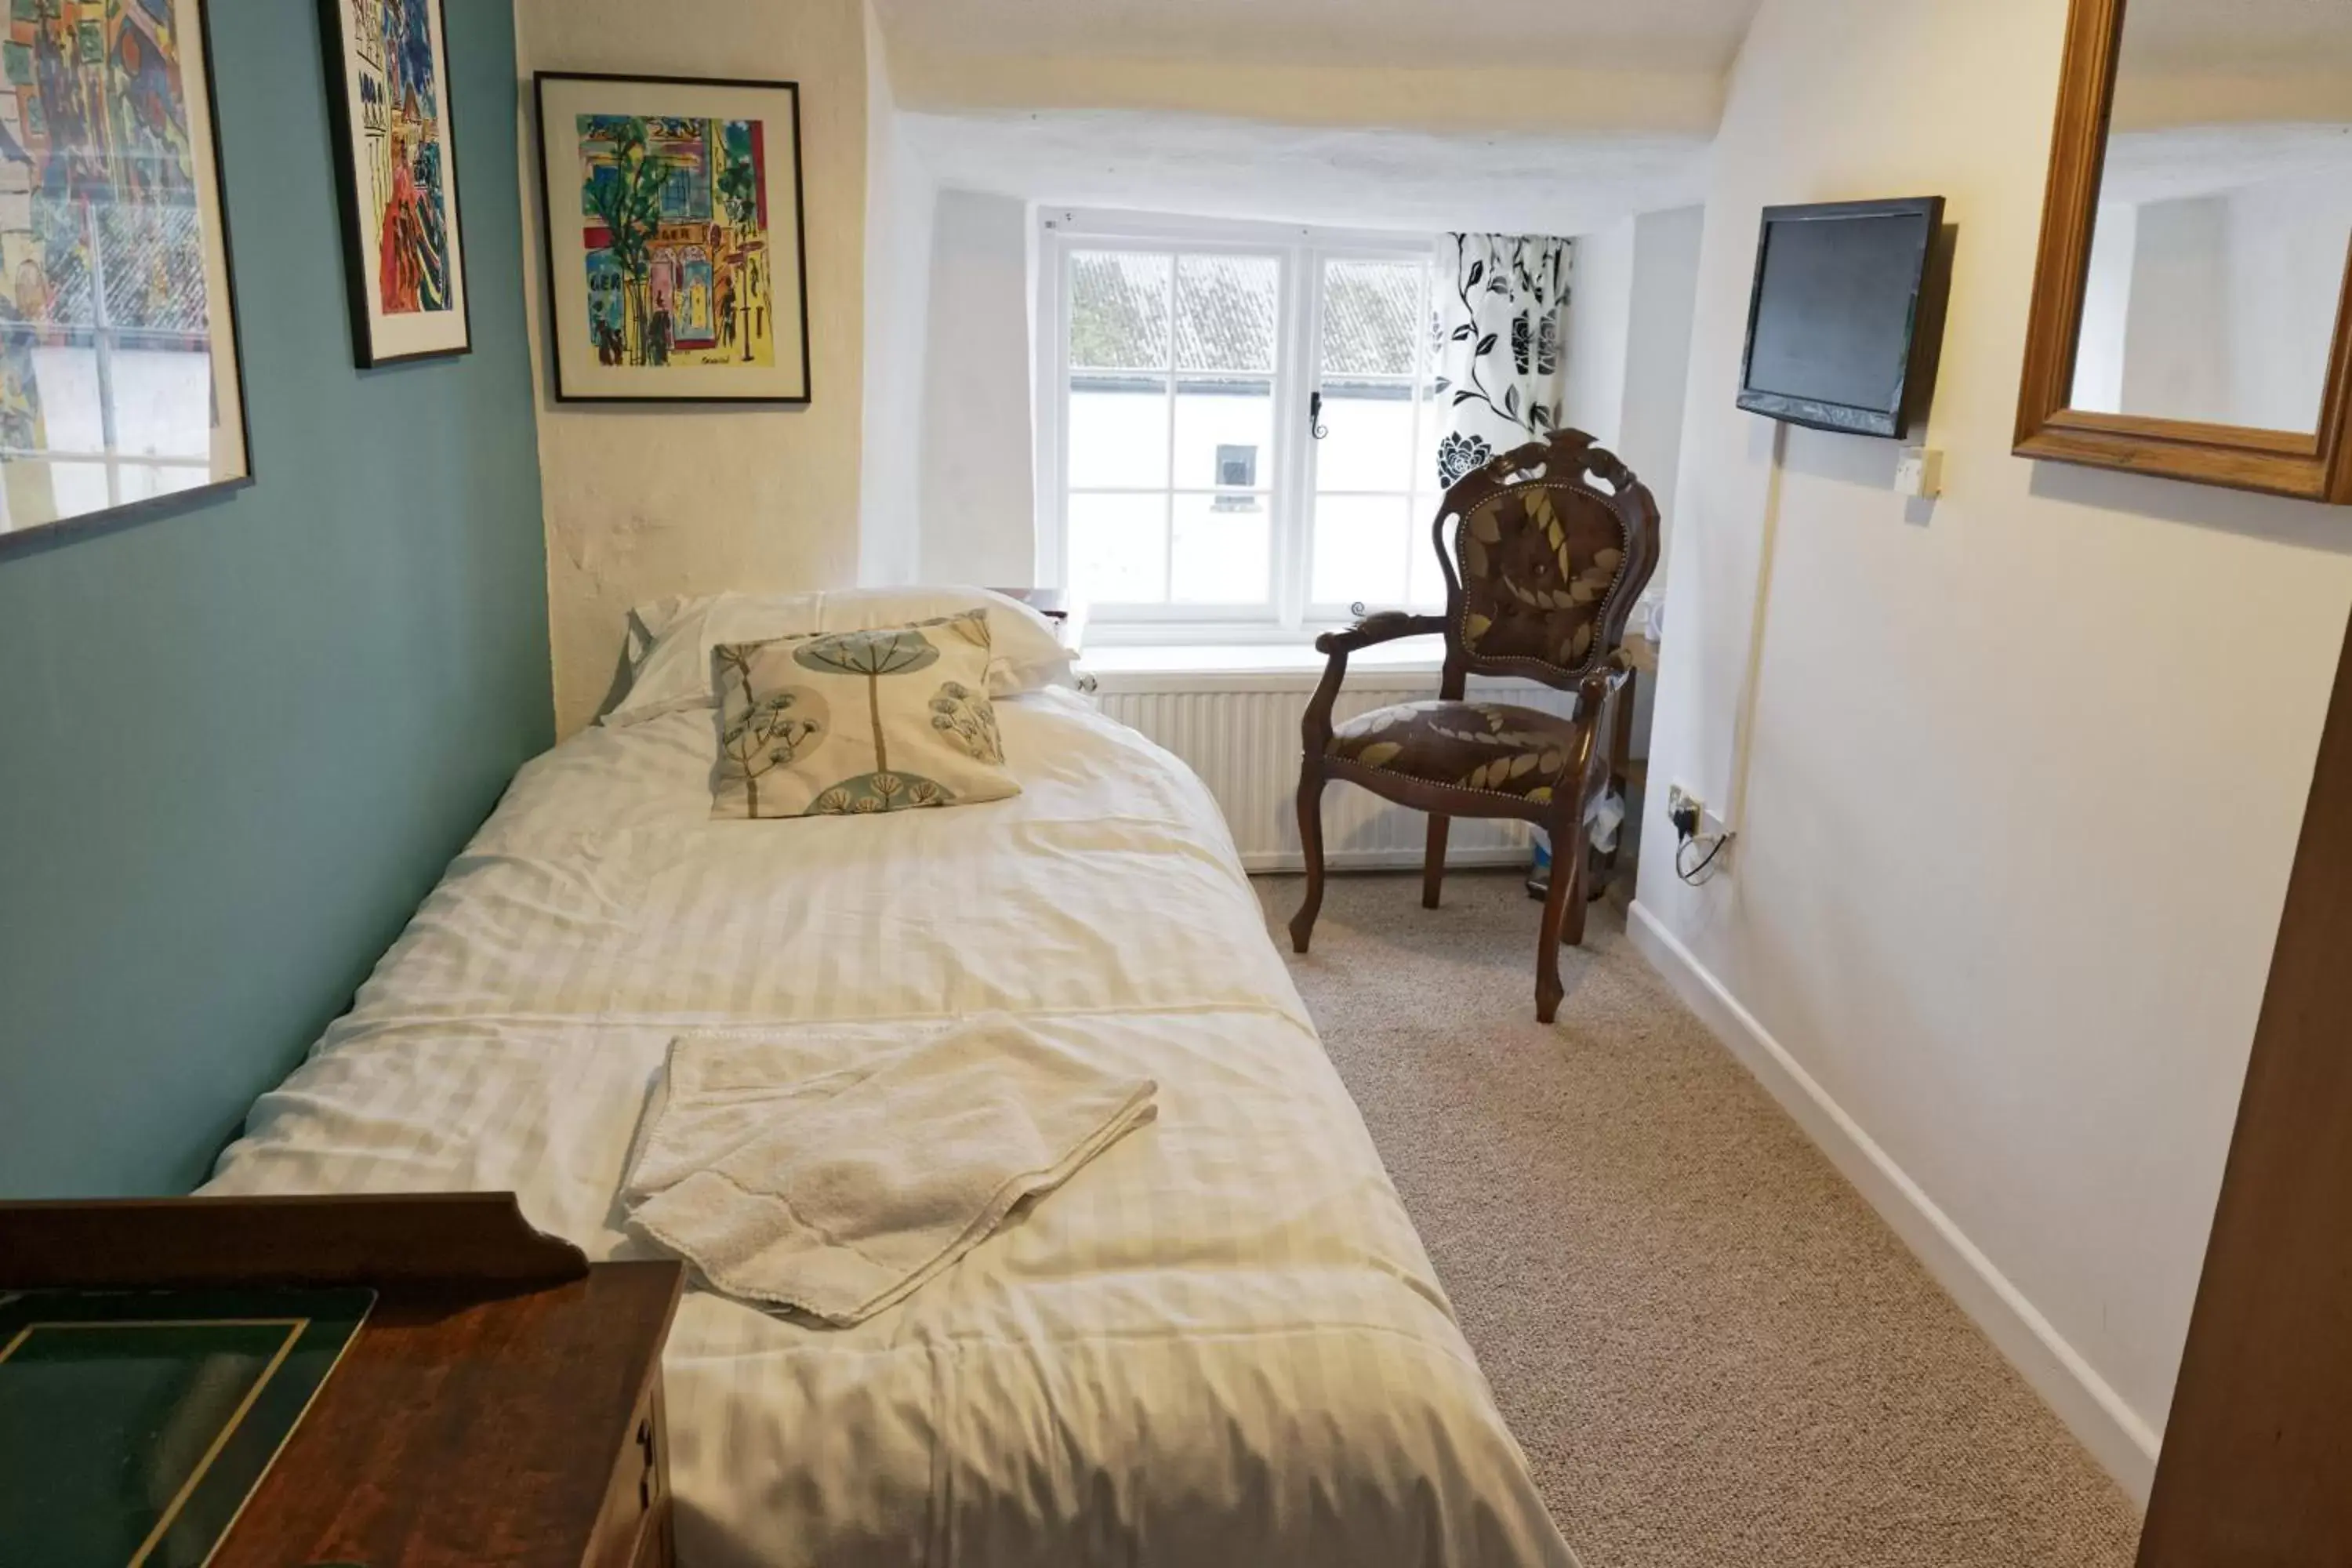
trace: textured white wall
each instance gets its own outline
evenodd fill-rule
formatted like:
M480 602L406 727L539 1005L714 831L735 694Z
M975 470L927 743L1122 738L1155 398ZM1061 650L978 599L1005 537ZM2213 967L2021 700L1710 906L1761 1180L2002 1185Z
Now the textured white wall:
M2132 202L2110 201L2099 205L2095 221L2072 395L2074 407L2113 414L2122 412L2125 394L2126 353L2132 300L2132 285L2138 242L2138 206Z
M1674 516L1705 207L1691 206L1641 215L1634 222L1634 286L1631 299L1618 452L1653 490L1670 531Z
M1593 436L1602 446L1614 449L1620 441L1635 282L1635 220L1628 216L1600 230L1576 237L1572 252L1570 304L1565 325L1567 351L1561 422Z
M866 26L860 0L802 0L791 5L746 6L738 0L667 0L656 8L624 0L516 0L520 68L796 80L800 82L813 401L804 407L556 405L546 384L544 271L533 142L527 126L522 171L531 220L526 223L526 264L548 551L550 609L558 735L591 721L614 681L628 607L661 595L732 587L819 587L851 583L858 564L866 124Z
M2147 203L2139 208L2124 349L2122 413L2212 423L2236 423L2228 340L2231 331L2229 204L2221 197L2209 195Z
M866 584L907 584L918 578L921 545L921 481L914 455L925 447L924 382L929 315L932 229L938 191L894 100L881 36L867 12L867 118L863 412L860 473L858 581Z
M2352 165L2242 188L2230 195L2231 336L2230 347L2235 412L2244 422L2266 427L2301 431L2315 430L2333 340L2326 329L2343 290L2344 258L2352 249Z
M2109 1439L2165 1420L2352 591L2352 533L2341 510L2013 458L2010 453L2066 0L1766 0L1734 73L1707 204L1639 900L2046 1323L2130 1419L2106 1431L2063 1401L2118 1470L2144 1483L2147 1456ZM1790 429L1775 505L1773 427L1733 407L1759 210L1766 204L1939 193L1949 198L1958 268L1929 442L1948 452L1945 499L1923 508L1893 492L1894 444ZM1726 802L1765 541L1771 540L1745 820L1727 872L1701 889L1676 881L1662 792L1679 780Z
M1018 198L953 190L940 193L929 273L931 298L924 392L927 439L920 458L922 509L921 574L925 581L1002 586L1030 585L1036 565L1031 369L1030 209Z

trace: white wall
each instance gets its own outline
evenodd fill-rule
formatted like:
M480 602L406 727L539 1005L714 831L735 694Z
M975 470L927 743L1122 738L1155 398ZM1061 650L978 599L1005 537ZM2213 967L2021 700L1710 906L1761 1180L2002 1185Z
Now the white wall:
M2352 247L2352 168L2339 168L2290 179L2264 182L2230 193L2231 369L2236 410L2245 422L2271 428L2310 432L2315 428L2333 342L2326 328L2342 293L2347 249Z
M2126 351L2130 321L2133 277L2138 246L2138 206L2132 202L2101 202L2095 219L2071 405L2085 410L2121 412L2124 406Z
M1634 268L1618 453L1651 488L1670 531L1675 510L1692 334L1706 208L1693 206L1644 214L1635 219Z
M1648 484L1671 524L1682 431L1704 207L1695 206L1639 215L1575 239L1563 419L1618 453Z
M1635 286L1635 220L1629 216L1598 231L1575 237L1571 253L1570 309L1564 325L1567 351L1560 422L1594 437L1602 446L1614 450L1620 440Z
M2230 359L2229 205L2223 198L2210 195L2147 203L2140 207L2123 356L2122 412L2203 422L2235 423Z
M928 274L930 297L924 397L926 440L919 460L922 509L921 574L925 580L1025 587L1035 575L1035 527L1031 380L1031 225L1027 204L1015 197L949 190L940 193Z
M2074 392L2077 407L2305 432L2315 428L2333 340L2329 331L2343 284L2343 258L2352 233L2352 171L2337 165L2185 195L2102 205L2095 233Z
M621 0L517 0L520 68L798 80L800 84L813 401L804 407L556 405L546 384L544 276L532 135L526 133L522 174L529 208L525 264L548 547L550 607L558 733L568 733L593 718L616 674L626 609L662 594L747 586L824 586L848 584L856 574L862 372L866 114L865 22L860 0L803 0L790 5L745 6L737 0L667 0L657 8Z
M2010 452L2066 0L1764 0L1732 79L1707 205L1639 900L1639 935L2110 1466L2142 1488L2169 1401L2352 589L2344 511L2014 458ZM1733 407L1759 209L1767 204L1940 193L1949 198L1958 269L1928 441L1948 451L1946 497L1929 507L1893 493L1894 444L1790 429L1776 486L1774 427ZM1745 810L1727 872L1700 889L1676 880L1661 791L1680 781L1728 803L1755 605L1764 608Z
M910 138L893 96L885 46L869 7L866 14L867 122L865 279L863 435L860 468L858 582L869 585L916 581L919 570L921 479L914 455L925 449L924 388L936 185Z

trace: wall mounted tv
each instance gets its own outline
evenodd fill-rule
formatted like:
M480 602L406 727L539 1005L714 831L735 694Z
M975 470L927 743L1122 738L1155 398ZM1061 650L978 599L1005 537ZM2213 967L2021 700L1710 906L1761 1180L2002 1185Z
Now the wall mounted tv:
M1942 290L1937 264L1944 198L1922 198L1766 208L1751 297L1738 407L1783 420L1828 430L1901 438L1926 407L1941 328Z

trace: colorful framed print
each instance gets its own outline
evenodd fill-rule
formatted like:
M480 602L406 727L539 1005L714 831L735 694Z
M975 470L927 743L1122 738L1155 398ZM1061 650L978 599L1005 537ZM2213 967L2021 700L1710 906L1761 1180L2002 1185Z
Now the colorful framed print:
M30 531L152 510L251 482L205 12L202 0L10 0L0 44L0 546Z
M344 222L347 277L355 359L361 367L467 353L470 337L455 152L454 110L441 0L320 0L335 172Z
M808 402L810 395L797 84L541 72L535 77L555 396L563 401Z

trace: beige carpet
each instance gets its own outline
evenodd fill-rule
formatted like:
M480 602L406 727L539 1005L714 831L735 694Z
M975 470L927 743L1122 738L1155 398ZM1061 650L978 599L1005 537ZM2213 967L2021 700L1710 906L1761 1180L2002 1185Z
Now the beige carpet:
M1568 994L1556 1026L1537 1026L1531 1005L1537 906L1510 877L1454 875L1442 910L1420 909L1417 876L1334 877L1309 957L1291 959L1295 977L1400 1189L1559 1526L1589 1568L2094 1568L2130 1563L2139 1521L2135 1509L1828 1163L1633 951L1617 910L1595 905L1586 950L1562 952ZM1302 883L1270 877L1258 882L1283 952Z

